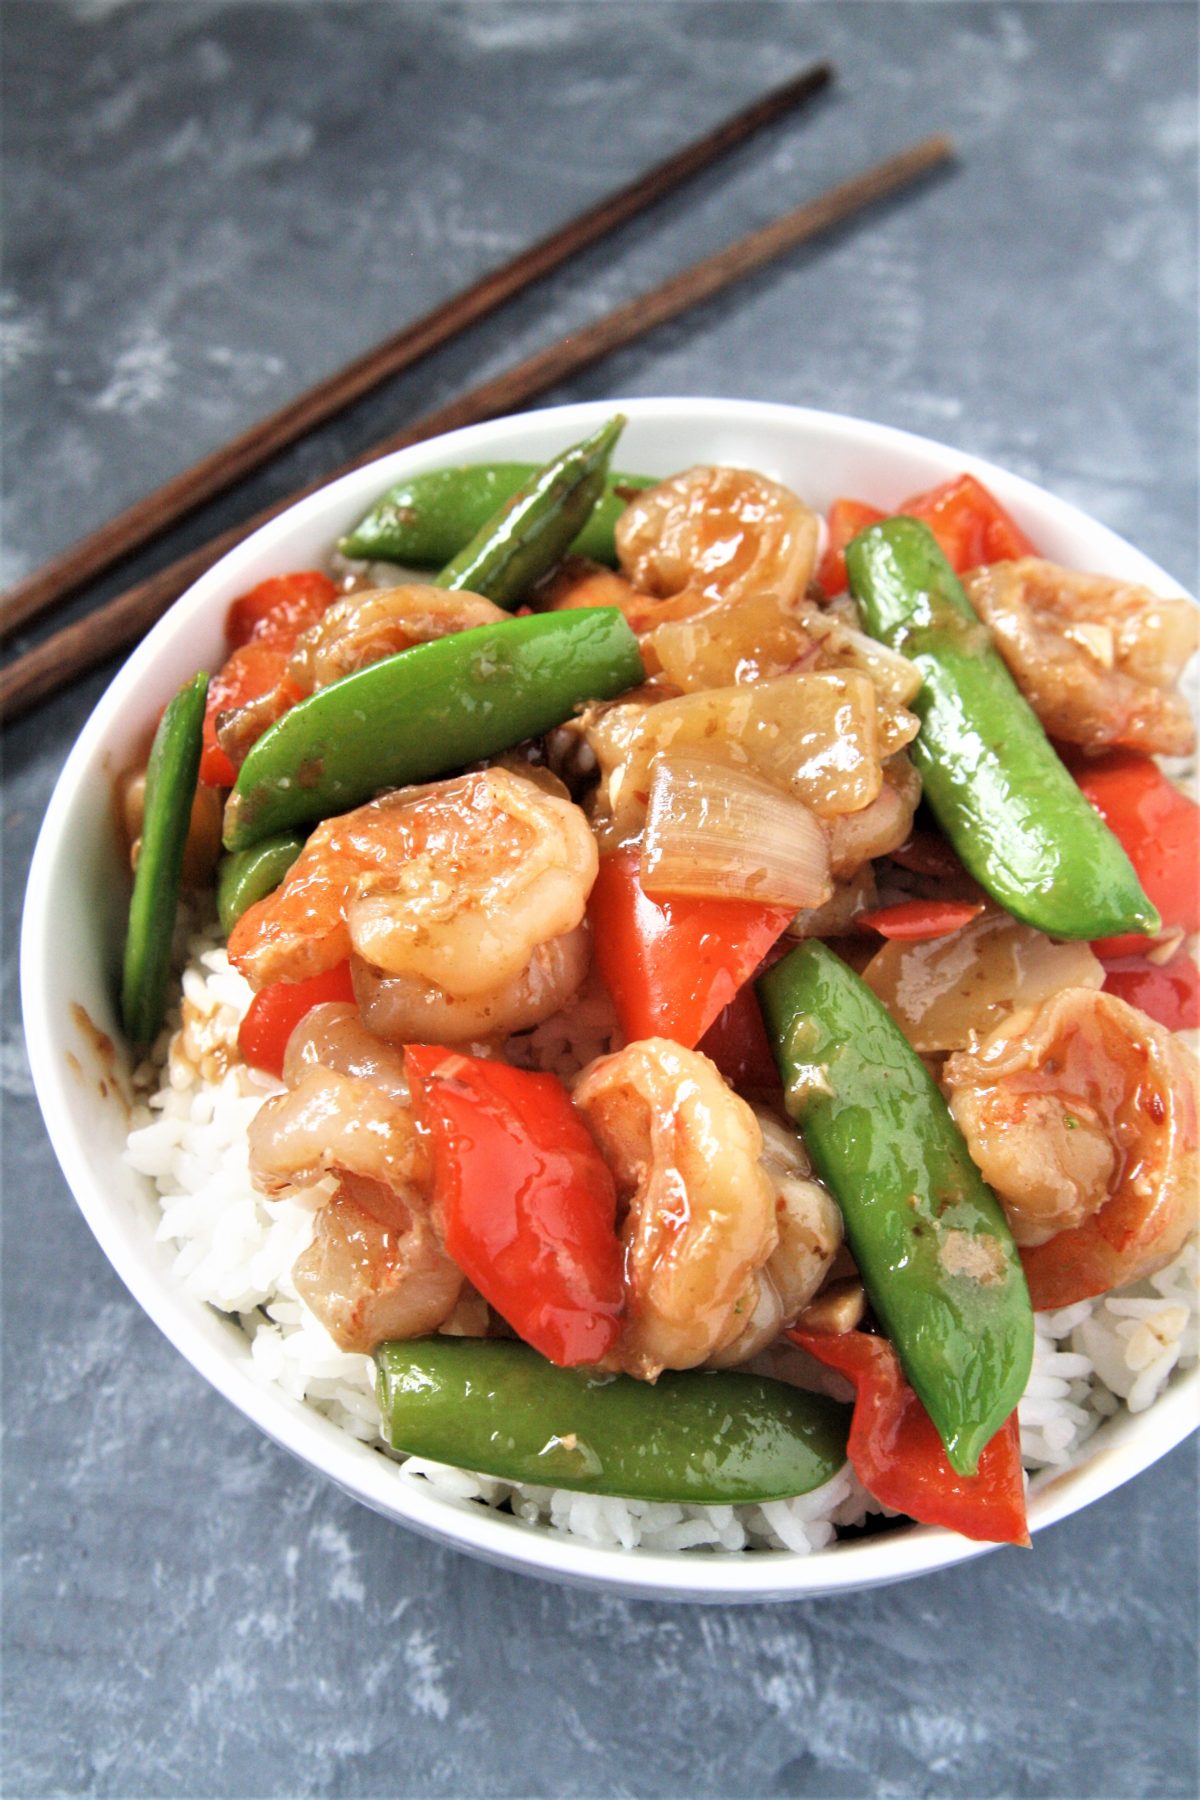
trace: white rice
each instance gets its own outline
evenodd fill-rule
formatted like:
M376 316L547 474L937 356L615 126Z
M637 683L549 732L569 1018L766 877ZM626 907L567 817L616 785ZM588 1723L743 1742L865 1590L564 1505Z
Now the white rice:
M193 936L183 982L183 1014L177 1009L138 1078L147 1098L128 1138L127 1160L157 1186L161 1215L156 1236L176 1249L174 1272L188 1293L238 1319L247 1336L257 1377L318 1408L355 1437L393 1455L382 1442L371 1358L342 1352L299 1299L290 1269L311 1238L314 1214L326 1195L323 1187L268 1205L251 1184L247 1158L247 1125L276 1083L248 1069L230 1054L251 990L231 968L215 930ZM1167 1267L1141 1284L1037 1318L1033 1369L1019 1412L1023 1460L1030 1472L1071 1462L1097 1427L1123 1405L1135 1413L1151 1405L1175 1370L1193 1366L1200 1351L1196 1239ZM512 1484L412 1457L396 1459L397 1480L428 1482L449 1497L510 1509L518 1518L598 1545L659 1550L786 1549L802 1555L829 1545L841 1528L885 1511L865 1493L847 1465L825 1486L802 1497L755 1506L664 1505ZM590 992L572 1018L570 1037L556 1020L511 1047L518 1059L565 1072L605 1047L611 1024L604 995Z

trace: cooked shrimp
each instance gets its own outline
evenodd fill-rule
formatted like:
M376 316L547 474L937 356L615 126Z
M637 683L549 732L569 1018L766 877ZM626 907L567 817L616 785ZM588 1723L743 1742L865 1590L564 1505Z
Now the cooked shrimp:
M898 849L910 835L913 819L921 797L920 778L907 755L901 751L883 764L881 786L875 798L862 810L842 813L829 822L831 872L836 880L847 881L872 860Z
M300 636L288 667L288 675L305 695L361 668L413 646L468 629L505 620L509 616L487 598L465 590L449 591L425 583L356 592L334 603L317 622Z
M363 1080L390 1099L406 1106L411 1096L403 1052L371 1031L353 1003L324 1003L309 1010L291 1032L284 1055L283 1080L290 1089L297 1086L307 1070L318 1066Z
M760 1161L763 1135L752 1110L726 1085L708 1058L662 1038L642 1040L589 1065L573 1094L614 1173L626 1209L622 1230L625 1256L626 1318L618 1353L623 1369L651 1381L664 1369L700 1365L733 1341L744 1327L749 1283L777 1245L776 1188Z
M532 603L535 610L548 611L614 606L622 612L635 631L640 631L658 603L653 597L639 591L623 576L602 564L581 556L568 556L535 588Z
M428 1151L407 1106L367 1080L323 1066L302 1066L293 1088L264 1102L249 1127L250 1171L257 1188L274 1199L291 1190L309 1186L326 1174L353 1174L383 1185L395 1192L416 1192L428 1179Z
M443 1248L429 1209L430 1155L409 1111L402 1060L395 1050L373 1041L349 1006L329 1005L312 1010L291 1035L284 1066L291 1091L265 1101L249 1128L251 1175L258 1189L274 1200L332 1175L338 1184L319 1209L312 1241L293 1268L297 1291L343 1350L368 1352L383 1339L421 1335L437 1328L455 1309L464 1278Z
M857 671L832 670L814 673L794 673L745 685L695 692L647 705L651 696L591 707L583 714L585 736L600 771L593 824L607 846L628 840L641 831L652 781L652 766L659 753L697 750L713 760L749 770L803 802L825 821L866 810L881 796L885 763L917 734L917 717L888 703L865 674ZM887 799L888 817L898 816L895 802Z
M750 1360L792 1324L824 1284L841 1246L843 1231L841 1212L829 1192L813 1178L809 1162L797 1136L767 1112L755 1108L764 1144L759 1161L775 1188L778 1241L762 1268L752 1276L742 1315L748 1321L735 1339L708 1359L716 1367L730 1366Z
M1150 754L1186 754L1194 745L1195 733L1187 701L1174 689L1185 664L1200 645L1200 609L1184 598L1161 598L1142 587L1101 576L1075 573L1034 557L979 568L965 579L966 592L994 634L998 649L1050 736L1094 751L1109 747L1131 748Z
M1161 1227L1150 1234L1145 1259L1121 1271L1121 1280L1136 1280L1166 1262L1179 1249L1196 1217L1197 1129L1196 1061L1170 1033L1113 995L1076 987L1004 1019L976 1050L954 1053L942 1072L951 1107L974 1161L1000 1197L1018 1245L1037 1246L1088 1221L1112 1201L1134 1200L1159 1213Z
M355 955L377 972L428 985L453 1000L478 999L522 978L538 948L578 929L599 864L595 842L583 814L569 800L509 769L491 768L421 787L401 789L317 828L280 889L242 915L229 939L230 959L256 988L278 979L299 980ZM561 1003L562 982L545 981L540 989L551 1012Z
M296 1290L343 1351L369 1353L380 1342L422 1336L435 1330L454 1314L463 1284L462 1274L444 1252L430 1216L422 1208L407 1205L391 1190L376 1190L373 1184L348 1177L318 1214L313 1239L292 1268ZM390 1207L389 1216L381 1219L381 1193Z
M236 769L240 767L251 747L285 711L305 696L365 666L416 645L472 627L503 620L508 616L484 597L463 590L450 592L428 585L415 584L386 589L362 588L335 602L319 620L300 636L285 668L281 658L279 678L267 692L218 716L217 739Z
M787 600L804 590L814 571L818 539L817 517L792 492L761 475L734 467L696 466L632 498L617 524L616 537L620 568L638 590L663 599L688 590L728 602L768 590Z
M395 1044L422 1042L455 1045L492 1042L532 1027L564 1008L584 983L590 960L590 937L585 923L535 947L524 970L510 981L480 993L456 996L439 986L406 976L384 976L357 957L351 961L355 996L368 1031Z

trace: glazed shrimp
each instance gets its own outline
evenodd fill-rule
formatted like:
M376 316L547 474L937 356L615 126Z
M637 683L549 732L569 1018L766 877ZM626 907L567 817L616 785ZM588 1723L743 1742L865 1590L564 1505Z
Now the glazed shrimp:
M1034 557L979 568L964 579L969 597L994 634L997 647L1049 735L1093 751L1109 747L1130 748L1150 754L1186 754L1195 744L1195 732L1186 700L1174 689L1185 664L1200 644L1200 609L1184 598L1160 598L1144 588L1105 577L1075 573Z
M568 556L536 587L532 600L535 610L553 611L592 607L617 606L635 631L640 631L658 603L652 597L638 591L628 579L602 564L581 556Z
M1196 1218L1198 1128L1195 1060L1173 1035L1113 995L1076 987L1008 1017L975 1049L950 1055L943 1073L951 1109L966 1138L971 1157L1000 1197L1018 1245L1036 1247L1082 1226L1113 1205L1137 1212L1138 1255L1121 1260L1115 1279L1130 1281L1152 1272L1178 1251Z
M316 623L300 635L286 667L268 692L220 715L217 726L218 741L236 769L240 767L251 747L285 710L308 694L376 661L416 645L472 627L502 620L508 616L482 596L466 591L447 591L428 585L415 584L385 589L361 589L334 603Z
M906 754L900 751L883 764L881 787L874 800L862 810L840 814L831 821L829 830L831 872L837 881L847 881L873 860L899 848L910 835L914 816L921 797L920 777Z
M621 570L638 590L664 600L687 591L729 603L768 590L786 601L803 592L814 571L818 539L817 518L797 496L762 475L735 467L697 466L633 497L615 528Z
M763 1134L750 1107L729 1089L707 1057L657 1037L637 1042L588 1066L573 1094L614 1173L626 1210L621 1233L625 1258L626 1320L617 1354L624 1370L652 1381L665 1368L687 1368L703 1363L734 1341L745 1326L749 1284L777 1246L776 1189L760 1161Z
M374 1090L406 1107L410 1099L410 1089L402 1051L373 1033L352 1003L324 1003L309 1010L294 1028L286 1046L282 1077L289 1088L295 1088L310 1068L321 1067L368 1082Z
M523 972L494 989L458 996L437 985L406 976L384 976L358 958L351 963L355 995L365 1025L379 1037L396 1044L418 1041L459 1045L493 1043L516 1032L527 1030L564 1008L584 983L590 960L590 938L586 922L535 947Z
M300 636L288 667L288 675L304 695L325 686L354 671L413 646L468 629L505 620L509 616L487 598L465 590L451 591L423 583L356 592L334 603L315 624Z
M265 1102L249 1127L250 1171L256 1186L272 1200L308 1187L330 1175L337 1185L320 1206L311 1242L292 1269L297 1291L343 1350L366 1352L385 1339L420 1335L438 1328L455 1310L463 1283L461 1272L445 1253L429 1208L430 1158L407 1105L407 1085L400 1053L374 1041L348 1005L325 1005L310 1012L291 1035L283 1070L290 1090Z
M418 1207L407 1207L393 1194L388 1220L381 1219L379 1202L371 1186L347 1177L318 1215L313 1238L292 1269L295 1289L342 1350L367 1354L380 1342L427 1335L454 1316L464 1284L462 1274L444 1252L430 1216ZM371 1205L362 1204L363 1194L372 1196Z
M537 951L579 928L598 866L597 847L583 814L562 794L548 791L545 783L504 768L491 768L425 786L399 790L317 828L280 889L242 915L229 939L229 958L256 988L278 979L299 980L354 956L377 974L419 984L455 1001L493 997L527 973ZM564 976L585 972L583 956L560 957L557 979L535 983L547 1016L566 999ZM507 1020L496 1016L494 1029L507 1030ZM527 1014L530 994L519 995Z
M759 1161L775 1189L778 1241L760 1270L754 1274L738 1310L746 1321L738 1336L708 1359L713 1366L723 1367L743 1363L759 1353L796 1319L822 1287L837 1256L843 1237L842 1215L833 1197L814 1177L798 1137L766 1111L755 1109L764 1145Z
M353 1174L400 1193L416 1193L428 1179L428 1153L407 1106L367 1080L319 1065L304 1066L290 1091L265 1101L249 1127L250 1171L256 1186L271 1199L313 1184L325 1174Z

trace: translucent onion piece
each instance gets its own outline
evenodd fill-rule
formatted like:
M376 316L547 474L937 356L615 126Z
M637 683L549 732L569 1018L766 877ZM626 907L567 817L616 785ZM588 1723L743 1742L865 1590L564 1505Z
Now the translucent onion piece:
M790 674L749 684L686 694L648 706L643 699L595 711L584 730L601 774L596 820L602 831L609 820L615 833L626 840L641 829L657 756L693 754L760 776L802 801L824 820L862 810L878 797L882 783L882 763L889 757L891 732L880 723L887 712L869 678L856 671L836 671ZM910 713L894 713L906 739L915 734L918 722Z
M750 900L800 910L821 905L831 894L828 840L822 825L806 805L749 773L702 757L662 757L654 768L641 862L641 886L654 897L685 896Z
M948 937L916 943L896 940L885 945L864 968L862 976L892 1014L916 1050L927 1054L966 1048L975 1035L984 1035L1016 1007L1034 1006L1065 987L1100 989L1105 971L1085 942L1058 943L1002 913L988 912Z
M784 677L752 686L745 740L756 771L790 790L823 818L862 809L878 796L882 779L882 764L888 753L881 745L880 719L873 685L861 674L832 672Z
M841 617L801 599L786 601L772 592L747 597L735 605L715 604L688 617L661 621L652 615L641 642L646 669L659 674L686 693L772 678L790 672L848 669L867 675L877 690L885 712L906 708L920 689L922 678L914 663L871 638Z
M806 607L802 615L805 628L821 649L821 666L853 668L869 676L883 698L898 708L906 708L921 688L923 678L919 669L911 661L852 626L836 614L814 607Z
M694 692L771 678L818 662L815 642L804 626L804 616L815 610L770 593L749 596L734 604L711 605L694 617L651 622L653 628L645 633L641 646L646 669L660 673L683 692Z

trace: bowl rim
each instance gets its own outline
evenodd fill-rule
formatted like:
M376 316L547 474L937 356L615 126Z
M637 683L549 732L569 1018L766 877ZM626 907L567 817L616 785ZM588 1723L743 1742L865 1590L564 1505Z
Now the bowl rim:
M518 429L548 427L569 443L617 409L633 422L711 425L715 413L741 429L775 423L841 445L945 464L974 473L1019 513L1049 514L1128 567L1132 577L1171 591L1180 584L1108 527L1029 480L935 439L874 422L810 408L708 397L655 397L581 402L493 419L385 456L333 479L257 528L187 589L120 668L88 718L56 782L38 837L27 883L20 946L21 995L29 1060L47 1131L73 1196L108 1259L139 1305L203 1377L269 1437L364 1504L421 1534L506 1568L632 1596L749 1603L800 1598L881 1585L954 1566L997 1548L921 1524L804 1555L786 1551L743 1553L629 1551L593 1544L443 1494L421 1482L397 1477L396 1464L319 1413L251 1374L249 1343L235 1322L182 1292L165 1268L133 1254L72 1119L71 1094L41 976L54 952L50 925L58 859L81 782L125 709L169 645L182 639L195 621L237 592L238 571L288 543L301 526L385 490L404 475L459 459L488 460ZM1200 1421L1200 1370L1175 1378L1146 1413L1108 1421L1078 1466L1039 1473L1031 1493L1030 1531L1038 1532L1125 1483L1182 1442Z

